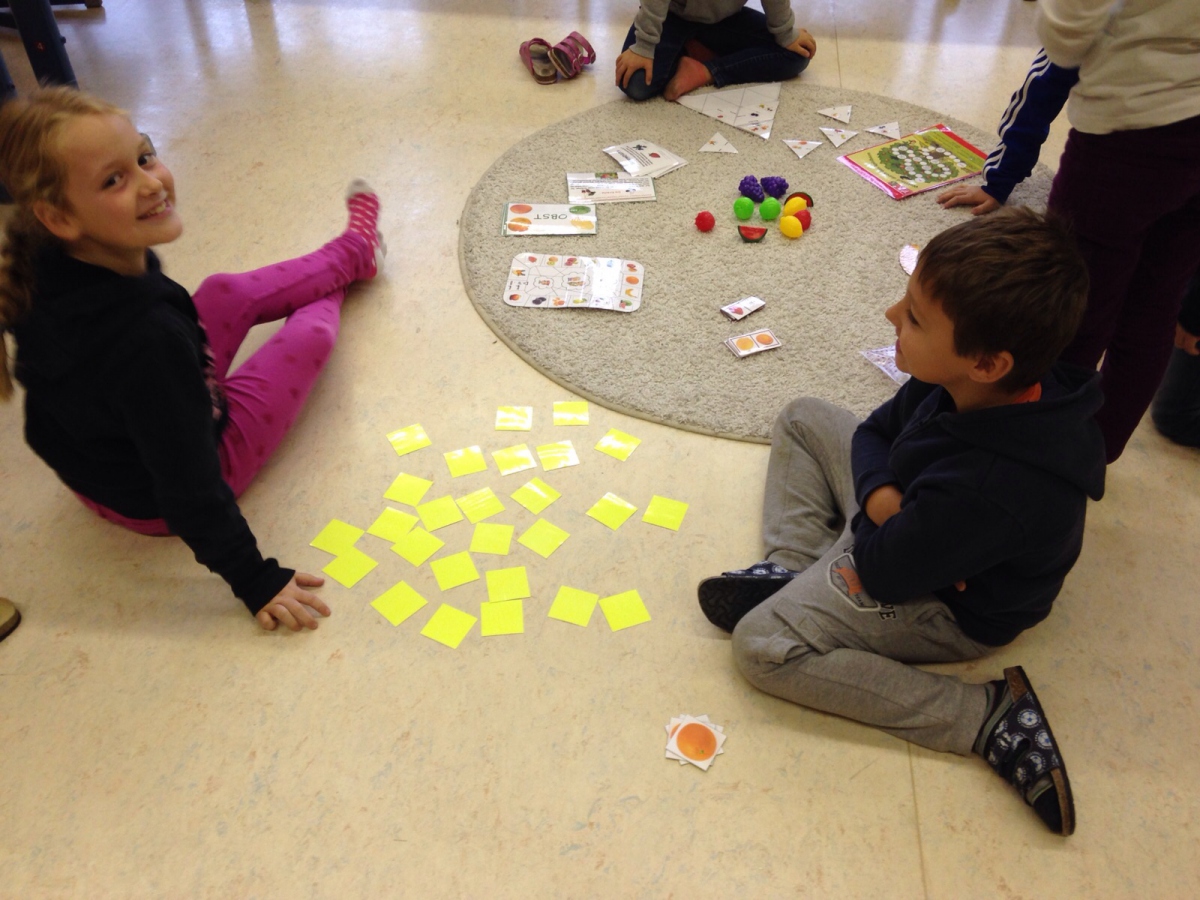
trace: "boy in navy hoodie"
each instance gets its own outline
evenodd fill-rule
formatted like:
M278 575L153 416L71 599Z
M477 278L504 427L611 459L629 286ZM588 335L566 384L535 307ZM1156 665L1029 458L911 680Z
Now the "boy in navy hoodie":
M1021 667L1005 669L1005 679L976 685L911 665L977 659L1044 619L1081 549L1087 498L1103 494L1105 465L1103 440L1092 417L1102 403L1097 374L1054 362L1077 328L1087 298L1087 268L1065 228L1021 207L966 221L938 235L923 250L904 297L885 313L896 330L896 364L913 377L864 421L819 399L794 400L776 420L762 515L766 561L701 583L700 606L713 623L732 632L735 661L750 682L767 692L803 705L852 718L932 749L979 754L1016 788L1052 830L1065 835L1075 830L1074 807L1065 765L1040 705Z

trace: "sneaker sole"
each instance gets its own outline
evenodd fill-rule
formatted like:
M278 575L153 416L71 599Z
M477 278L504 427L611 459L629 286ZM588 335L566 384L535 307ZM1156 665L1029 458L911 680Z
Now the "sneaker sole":
M789 577L765 576L719 576L706 579L698 585L698 598L701 609L711 623L727 632L732 632L740 620L754 608L775 594L793 579Z
M1049 775L1057 795L1062 823L1061 835L1068 836L1074 833L1076 825L1073 795L1062 754L1057 743L1045 712L1022 667L1017 666L1005 669L1004 674L1009 686L1014 702L1028 695L1035 707L1053 746L1054 751L1060 762L1060 767L1049 770Z

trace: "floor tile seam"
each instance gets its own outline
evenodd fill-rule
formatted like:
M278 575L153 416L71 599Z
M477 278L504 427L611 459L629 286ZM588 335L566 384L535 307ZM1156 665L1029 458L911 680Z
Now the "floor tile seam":
M917 790L915 772L915 747L910 743L907 748L910 771L910 786L912 794L914 827L915 831L924 900L929 900L930 895L929 891L928 878L923 841L920 815L919 800Z

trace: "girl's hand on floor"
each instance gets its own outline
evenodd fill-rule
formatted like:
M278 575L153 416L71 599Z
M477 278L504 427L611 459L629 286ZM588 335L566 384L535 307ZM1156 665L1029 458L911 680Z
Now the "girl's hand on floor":
M281 623L294 632L299 631L303 628L315 629L319 626L309 609L324 617L331 615L331 609L317 596L304 588L321 586L324 582L323 578L303 573L297 572L286 586L265 606L256 615L256 619L263 629L272 631Z
M998 209L1000 205L997 200L977 186L957 185L937 195L937 201L943 209L964 205L972 206L971 211L973 215L983 215Z
M644 70L646 83L651 83L653 68L653 60L637 54L630 48L621 53L616 59L616 86L626 88L632 75L639 70Z
M801 28L798 36L795 41L788 45L786 49L797 54L810 59L815 56L816 48L816 42L812 34L805 29Z

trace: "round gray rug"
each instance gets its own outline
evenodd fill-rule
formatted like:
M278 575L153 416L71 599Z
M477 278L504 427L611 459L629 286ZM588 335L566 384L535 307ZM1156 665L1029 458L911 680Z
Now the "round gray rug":
M935 203L936 190L897 202L837 161L837 157L887 140L864 129L897 120L904 135L942 122L986 154L995 143L994 135L921 107L870 93L810 86L796 81L784 84L769 141L674 103L615 101L546 128L507 150L472 190L460 219L460 264L466 289L483 320L519 355L558 384L611 409L690 430L751 441L768 441L773 419L788 401L800 395L819 396L863 416L890 396L897 386L859 353L891 343L895 335L882 312L903 293L906 277L897 260L904 243L925 244L934 234L970 215L964 208L944 212ZM565 173L619 170L601 148L635 140L651 140L689 161L686 166L656 179L656 202L601 204L594 236L504 236L500 230L507 202L566 203ZM634 259L646 266L641 308L633 312L510 307L502 301L511 261L520 252ZM779 175L814 198L812 229L790 242L769 222L766 239L756 244L741 241L732 209L741 177ZM738 359L723 345L725 338L765 327L778 337L780 348ZM1009 201L1043 208L1053 174L1041 164ZM718 308L747 296L761 296L767 306L739 322L728 320ZM857 129L858 135L835 150L819 126ZM718 131L736 147L738 154L697 152ZM782 138L826 141L803 159L797 159ZM849 104L854 108L849 126L817 114L818 109ZM716 229L704 235L692 225L696 213L706 208L716 216Z

